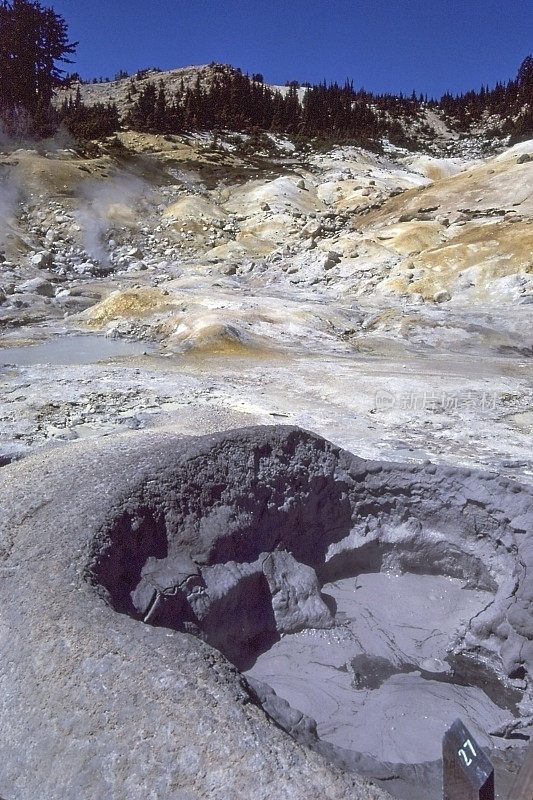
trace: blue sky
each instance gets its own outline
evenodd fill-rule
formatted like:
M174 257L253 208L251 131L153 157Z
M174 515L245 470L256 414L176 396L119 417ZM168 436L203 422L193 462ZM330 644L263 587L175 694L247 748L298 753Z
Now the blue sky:
M217 61L240 67L245 72L261 72L267 82L284 84L286 80L342 82L349 76L356 86L378 92L421 92L439 98L447 89L455 93L514 77L523 58L533 51L533 2L529 0L313 0L239 0L212 2L208 0L42 0L42 5L50 5L67 21L71 40L79 40L75 64L68 68L86 78L115 75L121 68L131 72L153 65L165 69Z

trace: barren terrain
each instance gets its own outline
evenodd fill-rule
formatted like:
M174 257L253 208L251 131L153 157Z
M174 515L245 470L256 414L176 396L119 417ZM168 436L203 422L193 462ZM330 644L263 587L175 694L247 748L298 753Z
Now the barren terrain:
M288 424L309 430L362 458L397 463L406 469L461 468L486 471L486 480L532 484L533 142L525 142L489 157L416 155L387 145L381 156L346 145L319 151L270 135L268 148L248 153L245 135L161 136L121 132L122 148L108 141L93 158L81 157L64 140L17 150L6 148L0 157L0 465L16 483L27 467L57 457L72 468L98 450L128 448L134 434L188 436L252 425ZM303 622L291 626L245 664L222 642L211 641L257 684L264 707L288 730L290 714L278 698L317 723L318 737L335 763L342 763L337 746L369 758L352 766L401 797L416 797L417 780L437 797L439 741L454 717L464 715L482 745L505 753L531 732L530 678L521 671L503 677L506 692L521 694L522 706L470 680L447 681L449 653L471 645L470 630L496 654L495 635L470 625L510 589L505 582L515 544L503 556L493 528L495 554L483 551L483 575L469 576L470 563L454 557L433 570L431 549L427 571L407 558L370 559L365 568L319 574L322 607L303 558L294 573ZM415 737L407 706L425 705L431 712ZM398 516L395 532L380 530L376 541L401 549L402 529ZM209 561L203 577L215 595L226 580ZM289 580L293 566L276 565L270 581ZM337 536L330 532L328 558L335 560ZM429 604L431 611L420 624L416 610ZM525 629L532 632L527 596ZM518 725L522 739L507 738ZM513 771L513 752L504 767ZM475 521L467 533L475 540Z

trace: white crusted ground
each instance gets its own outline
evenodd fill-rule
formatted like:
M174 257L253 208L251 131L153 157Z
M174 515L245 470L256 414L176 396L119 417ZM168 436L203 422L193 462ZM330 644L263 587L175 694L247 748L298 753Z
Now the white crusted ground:
M217 151L208 137L158 137L125 132L120 138L143 157L119 165L111 154L83 160L66 150L8 152L1 158L0 209L5 260L0 266L0 362L4 399L0 409L0 443L4 460L32 449L125 428L170 425L202 430L201 417L226 418L227 425L282 420L310 428L363 455L402 460L438 459L484 467L530 480L531 384L532 214L533 142L520 144L488 160L417 156L390 147L382 157L348 146L322 153L299 150L277 138L275 152L241 156L238 136L228 136ZM91 365L105 354L91 343L79 364L65 362L63 345L24 357L10 348L66 334L84 333L140 343L133 356ZM50 366L28 365L28 361L52 362Z

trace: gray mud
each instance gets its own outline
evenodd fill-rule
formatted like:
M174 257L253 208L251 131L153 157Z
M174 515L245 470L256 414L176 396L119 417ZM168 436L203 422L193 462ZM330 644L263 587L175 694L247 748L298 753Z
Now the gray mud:
M335 602L336 627L327 631L308 630L285 636L259 657L248 674L257 680L264 681L292 706L315 719L319 738L338 746L365 753L381 761L410 763L440 759L442 734L457 716L467 715L479 742L489 747L493 744L485 732L514 719L509 711L496 705L482 689L455 684L454 672L446 659L472 618L484 610L494 599L492 592L465 588L465 582L451 577L380 572L363 574L324 585L321 593ZM413 726L413 706L417 711L417 725Z
M4 508L0 531L0 601L3 611L0 640L1 765L0 796L29 799L69 800L109 796L139 800L154 790L168 797L248 798L251 784L256 798L377 798L384 795L355 776L365 775L403 798L439 797L435 741L456 710L488 747L521 745L531 732L533 706L530 678L532 666L531 489L487 473L444 467L365 461L299 428L274 426L237 430L200 438L181 439L166 432L132 433L58 450L55 456L31 456L0 471ZM309 668L297 653L305 645L321 680L285 700L286 675L277 696L267 679L247 678L241 672L262 667L281 648L292 646L291 674ZM341 703L358 711L349 716Z

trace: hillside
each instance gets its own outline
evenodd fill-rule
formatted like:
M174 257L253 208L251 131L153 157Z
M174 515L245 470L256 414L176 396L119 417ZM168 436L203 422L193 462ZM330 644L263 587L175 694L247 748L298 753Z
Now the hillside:
M149 83L157 83L162 80L169 95L173 94L180 89L182 81L185 89L193 89L199 83L204 88L211 86L216 75L234 73L233 68L228 65L211 64L185 67L163 72L159 70L151 69L142 70L134 75L100 83L74 81L68 88L56 92L56 104L60 104L66 97L74 95L79 87L84 104L89 106L99 103L116 103L122 118L125 114L129 107L127 96L133 83L137 92L141 92Z
M383 450L367 424L379 422L382 440L399 440L438 455L488 465L510 460L529 464L529 449L514 429L512 444L489 420L523 412L528 398L521 384L520 360L531 351L529 316L533 291L531 222L532 216L533 142L519 144L490 159L437 158L392 148L384 155L346 146L319 153L271 135L268 149L248 154L246 135L222 135L215 146L212 134L172 137L124 131L118 134L127 158L103 144L99 155L88 159L68 150L18 151L3 155L3 252L0 317L4 348L60 328L102 331L109 337L155 344L171 357L206 357L233 356L249 360L246 394L227 380L217 397L221 404L255 411L261 420L278 411L347 445ZM444 359L452 352L476 363L466 385L464 368L450 380L450 390L483 392L483 380L477 373L478 353L495 369L506 353L514 379L497 384L496 395L509 394L481 419L466 415L474 430L483 431L484 456L453 431L428 440L424 424L436 422L431 414L412 420L394 408L369 417L378 381L354 391L341 375L317 364L319 383L335 388L337 413L326 423L323 406L301 374L299 410L290 411L293 388L285 400L280 388L289 377L277 359L308 357L314 352L347 359L361 353L385 359L394 375L413 358L410 348L428 361L426 367L403 374L399 386L417 387L418 392L441 385L431 364L446 372ZM40 422L38 431L21 433L14 452L54 442ZM252 374L271 358L272 393L262 394ZM14 447L12 425L6 420L2 429L6 448ZM348 435L346 415L355 414L364 424Z
M214 64L187 67L164 72L153 69L111 81L87 83L72 81L68 87L57 92L55 102L57 108L67 103L88 106L114 104L123 126L151 132L179 133L192 126L200 129L227 128L243 131L253 125L275 132L343 140L353 139L355 143L379 146L384 141L437 155L456 156L476 156L494 152L514 137L515 141L532 136L533 92L533 61L526 58L515 81L490 91L472 92L460 97L445 96L439 101L413 97L369 94L347 83L344 87L322 85L303 87L292 85L283 87L264 84L260 75L255 82L230 65ZM160 108L161 101L168 111Z

